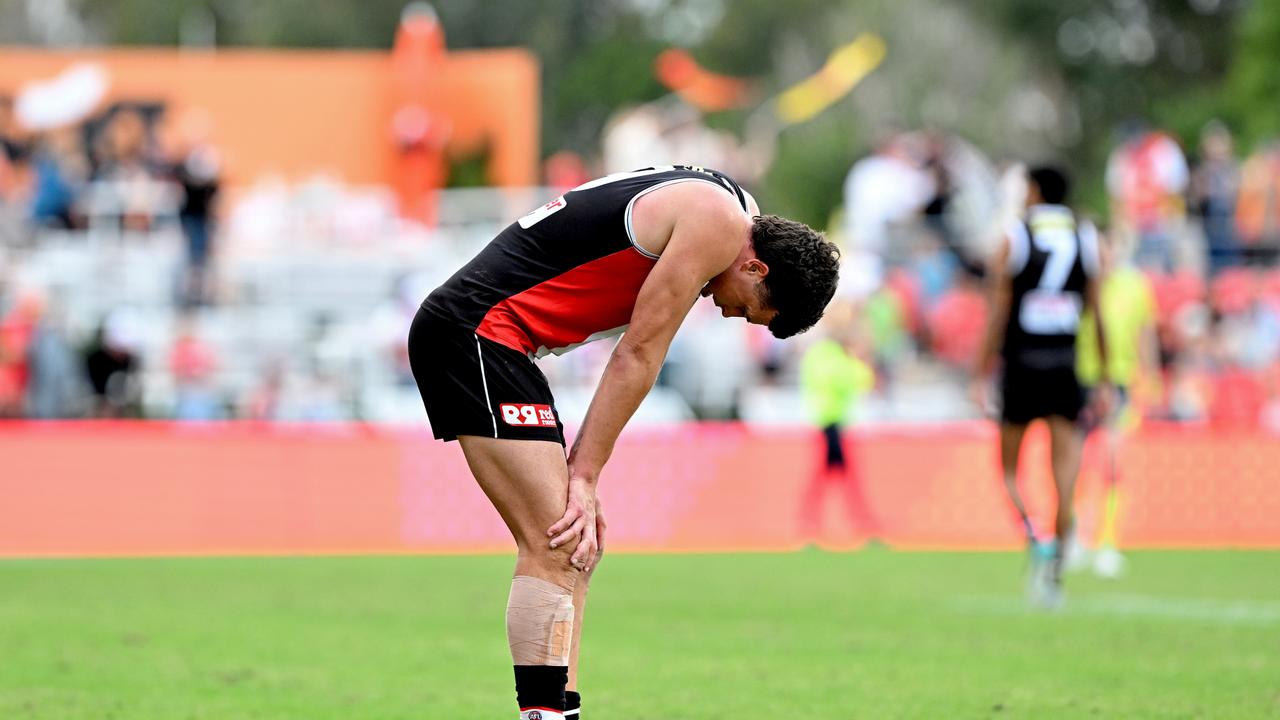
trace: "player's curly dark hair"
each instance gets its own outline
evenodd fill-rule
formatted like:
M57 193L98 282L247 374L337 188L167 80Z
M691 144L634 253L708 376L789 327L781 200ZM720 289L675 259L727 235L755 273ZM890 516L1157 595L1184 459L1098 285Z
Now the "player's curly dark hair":
M819 320L836 290L840 253L838 248L816 231L804 224L773 215L764 215L753 218L752 243L756 256L770 268L761 285L761 297L767 306L779 311L768 327L777 338L787 338L809 329Z

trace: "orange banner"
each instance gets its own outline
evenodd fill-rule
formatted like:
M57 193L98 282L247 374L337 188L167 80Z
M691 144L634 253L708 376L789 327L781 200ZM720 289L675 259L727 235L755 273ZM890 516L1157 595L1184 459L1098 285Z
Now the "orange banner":
M512 544L499 518L471 478L457 445L434 442L424 429L385 430L353 425L82 423L0 423L0 556L469 552L507 550ZM787 550L814 540L835 547L855 546L866 537L848 516L839 485L827 488L820 530L801 521L801 500L820 457L816 435L803 430L768 430L733 424L693 424L626 432L601 480L601 497L610 522L609 548L627 551ZM1280 442L1264 434L1169 427L1148 427L1128 442L1120 461L1124 499L1119 541L1123 547L1280 547ZM1021 542L999 479L994 428L983 422L858 430L850 435L850 454L858 468L866 509L879 525L878 538L896 548L1014 549ZM1052 508L1045 433L1032 431L1025 450L1022 481L1032 513L1047 531ZM1082 521L1098 515L1103 492L1095 470L1085 468L1077 498Z
M224 152L230 183L240 186L279 176L295 182L319 174L336 175L350 184L391 184L400 158L392 120L397 109L396 78L391 54L384 51L344 51L221 49L209 52L154 48L71 50L0 47L0 95L16 96L31 81L46 81L80 64L91 64L104 70L110 87L106 101L162 102L174 113L197 108L208 112L216 128L213 140ZM423 100L439 120L448 125L447 146L459 154L489 153L489 183L500 186L527 186L539 183L539 67L534 55L520 48L448 52L440 57Z

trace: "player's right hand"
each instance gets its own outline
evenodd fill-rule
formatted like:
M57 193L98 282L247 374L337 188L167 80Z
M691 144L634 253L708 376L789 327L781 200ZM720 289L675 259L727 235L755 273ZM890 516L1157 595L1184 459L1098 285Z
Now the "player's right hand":
M971 400L979 409L984 415L992 415L993 404L991 383L986 378L980 377L975 377L970 381L969 390L969 395Z
M1111 383L1104 380L1097 385L1091 399L1091 403L1093 410L1097 415L1100 420L1105 421L1110 418L1115 406L1115 392Z

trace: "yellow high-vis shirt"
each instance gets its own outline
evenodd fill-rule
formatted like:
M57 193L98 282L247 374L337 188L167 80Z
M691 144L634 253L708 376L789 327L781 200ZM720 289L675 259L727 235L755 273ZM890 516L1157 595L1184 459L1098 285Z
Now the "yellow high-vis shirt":
M1108 352L1108 380L1117 385L1132 386L1141 368L1141 350L1144 328L1155 321L1156 311L1154 293L1150 282L1142 272L1134 268L1126 267L1115 271L1102 281L1099 300ZM1078 327L1077 346L1077 375L1082 384L1088 386L1097 384L1102 378L1101 363L1098 352L1093 314L1086 311Z
M857 398L875 386L875 374L871 367L856 357L847 354L839 342L832 339L824 339L817 342L805 352L800 365L800 381L801 389L814 420L819 427L843 423L847 418Z

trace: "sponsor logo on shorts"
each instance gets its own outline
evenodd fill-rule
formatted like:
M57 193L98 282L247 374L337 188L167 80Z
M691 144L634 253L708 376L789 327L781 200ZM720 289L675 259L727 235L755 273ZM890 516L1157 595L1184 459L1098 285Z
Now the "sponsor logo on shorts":
M542 720L542 715L540 711L537 710L533 710L528 713L528 720Z
M554 412L550 405L540 404L522 404L504 403L499 406L503 421L509 425L521 427L556 427L556 420Z

